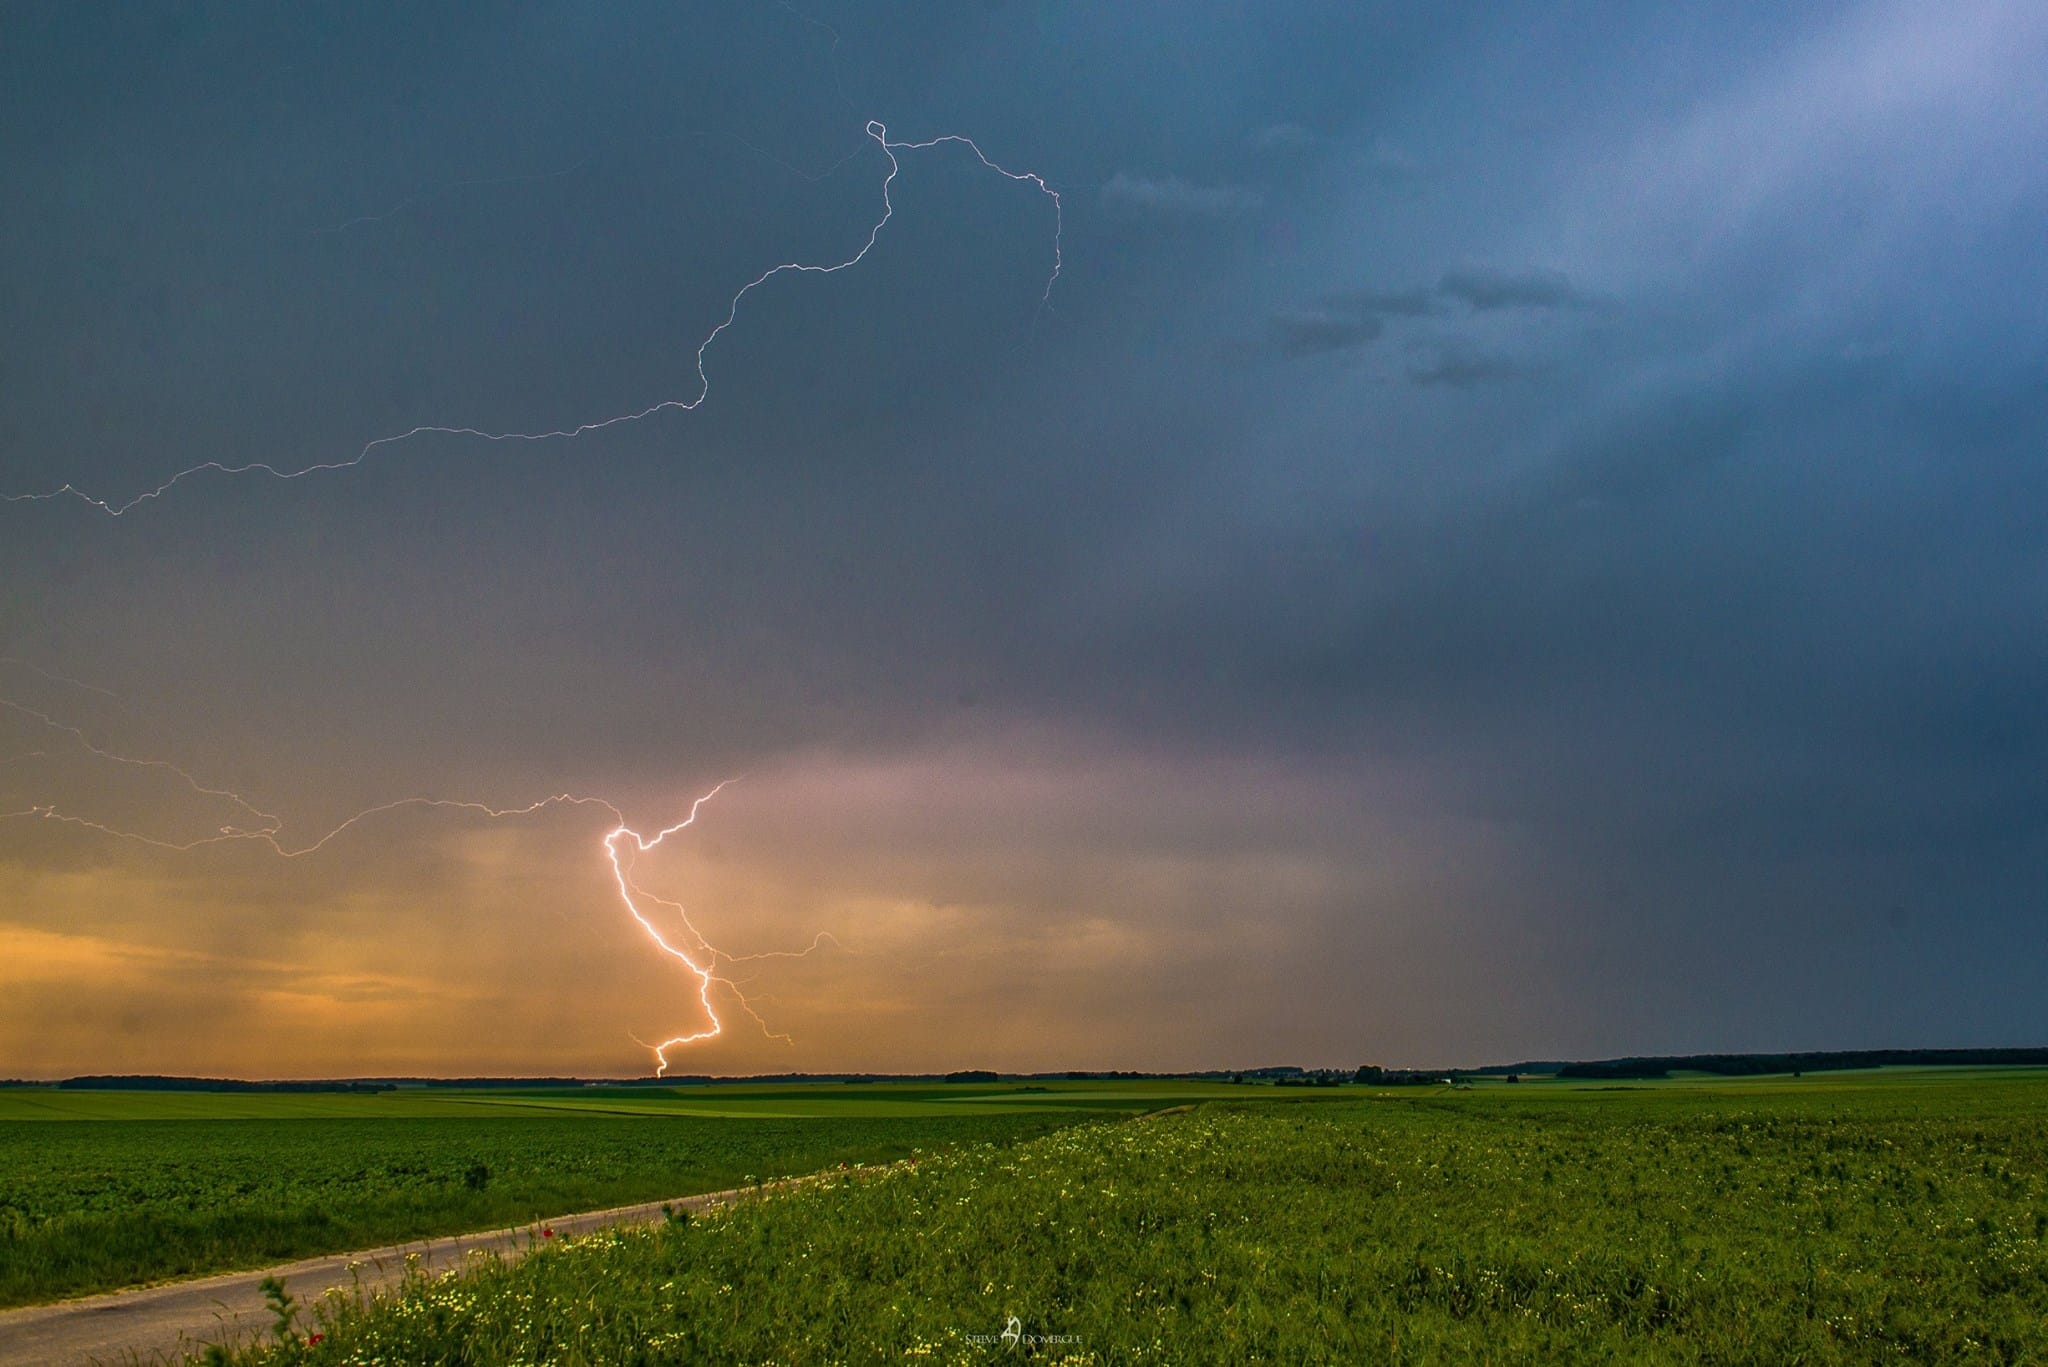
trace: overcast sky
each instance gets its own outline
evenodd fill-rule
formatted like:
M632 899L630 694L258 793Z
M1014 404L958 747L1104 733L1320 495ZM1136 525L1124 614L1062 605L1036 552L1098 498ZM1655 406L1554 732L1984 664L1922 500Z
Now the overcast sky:
M706 1028L693 977L653 948L611 882L602 808L556 804L521 819L402 807L291 860L249 839L166 850L273 813L296 849L367 807L416 796L516 807L562 792L605 797L646 832L738 778L634 872L729 956L710 995L725 1033L673 1053L680 1071L1475 1063L1668 1051L2048 1044L2048 168L2048 12L2033 4L1381 6L462 4L61 4L0 11L0 493L74 490L117 507L204 462L303 470L420 426L549 432L697 396L696 349L765 269L849 260L881 217L889 140L967 135L1016 181L954 144L899 152L891 218L857 266L764 283L706 353L707 401L562 440L503 443L427 432L297 479L201 472L116 517L78 496L0 505L0 1073L643 1073L649 1042Z

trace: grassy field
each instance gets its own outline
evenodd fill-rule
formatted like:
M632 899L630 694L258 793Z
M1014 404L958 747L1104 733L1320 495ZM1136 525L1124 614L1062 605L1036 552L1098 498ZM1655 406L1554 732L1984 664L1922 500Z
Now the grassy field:
M238 1268L727 1187L849 1163L877 1163L959 1142L1009 1142L1097 1116L1131 1114L1183 1102L1220 1089L1077 1084L1044 1091L995 1086L585 1088L533 1093L408 1091L379 1094L231 1094L0 1090L0 1307L165 1278Z
M964 1114L1092 1111L1131 1113L1202 1100L1243 1097L1245 1088L1225 1083L1135 1080L1110 1082L1002 1083L752 1084L467 1090L411 1088L372 1094L326 1093L231 1093L73 1090L44 1087L0 1088L0 1123L63 1120L152 1120L445 1119L558 1113L730 1117L958 1116Z
M1078 1126L1008 1147L972 1147L793 1190L677 1226L592 1236L454 1279L416 1281L400 1299L323 1314L319 1342L294 1341L245 1354L237 1361L547 1363L982 1361L1007 1357L1006 1326L1035 1360L1066 1362L2019 1362L2048 1360L2048 1079L2038 1073L1905 1072L1574 1087L1546 1082L1341 1094L1337 1102L1221 1102L1125 1124Z

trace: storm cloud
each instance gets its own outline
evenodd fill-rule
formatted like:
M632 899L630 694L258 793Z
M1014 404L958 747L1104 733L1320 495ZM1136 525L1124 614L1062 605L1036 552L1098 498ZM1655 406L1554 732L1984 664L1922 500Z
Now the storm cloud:
M710 396L568 439L489 442L448 432L373 447L360 464L295 480L203 472L111 520L75 499L0 504L0 693L79 728L0 715L0 939L17 1010L0 1016L0 1071L635 1071L634 1036L689 1022L690 987L649 957L606 883L599 821L396 812L278 862L245 842L180 854L49 818L53 809L180 844L249 812L105 754L166 761L316 835L355 812L412 794L514 806L557 792L598 792L660 825L721 779L741 777L644 874L735 953L804 950L753 979L763 1015L795 1045L735 1030L696 1069L1481 1062L1658 1051L2040 1044L2048 884L2048 22L2035 6L1147 13L1081 5L782 11L458 7L137 14L117 5L31 3L0 48L0 490L134 495L202 462L301 469L423 425L551 433L697 396L696 347L731 314L734 291L780 262L839 262L863 252L889 159L862 133L883 119L893 141L962 136L1029 183L991 171L964 144L898 150L890 217L856 268L778 276L745 301L703 357ZM219 1024L192 1010L195 974L230 982ZM331 1028L367 1001L352 1055Z
M1440 297L1460 302L1477 311L1507 309L1552 309L1578 307L1587 302L1562 271L1546 270L1509 271L1481 268L1465 268L1446 273L1438 283L1437 292Z
M1384 329L1384 323L1372 313L1292 312L1277 315L1271 320L1276 344L1283 355L1300 356L1348 349L1376 339Z

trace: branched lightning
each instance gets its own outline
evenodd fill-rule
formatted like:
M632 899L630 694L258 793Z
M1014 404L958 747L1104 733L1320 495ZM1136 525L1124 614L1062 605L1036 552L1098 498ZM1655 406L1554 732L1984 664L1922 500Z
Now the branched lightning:
M881 182L882 210L857 251L840 261L824 263L790 261L770 266L733 294L726 316L704 336L694 351L695 397L662 399L635 410L545 431L502 431L463 425L423 424L366 442L352 457L286 469L262 460L236 464L211 459L178 471L153 488L119 501L94 496L70 482L48 491L0 495L5 502L38 502L72 498L114 518L159 498L190 477L209 472L229 475L260 473L284 480L354 468L382 449L432 434L493 442L539 442L573 438L672 411L687 412L701 408L711 393L705 357L720 336L735 324L745 298L770 281L787 274L832 275L856 266L867 257L894 214L892 187L902 167L897 154L957 143L970 151L983 166L1012 181L1030 184L1051 201L1054 209L1053 262L1034 319L1050 307L1050 296L1062 270L1063 207L1060 195L1037 173L1012 171L989 158L971 137L948 133L922 141L891 141L884 123L870 119L863 130L887 160L888 169ZM351 223L372 221L404 208L410 199L380 215L366 216ZM544 179L569 173L565 170L538 177L513 177L506 180Z
M648 835L630 827L620 806L607 798L561 792L520 805L499 807L478 801L412 796L365 807L312 839L296 844L283 838L284 819L262 809L232 789L205 782L171 761L128 755L95 743L81 728L14 700L0 698L0 708L71 739L84 752L103 762L171 775L195 795L227 802L247 819L241 824L220 825L213 833L188 839L168 839L44 804L0 812L0 820L36 818L165 851L182 853L227 843L256 842L281 859L295 860L311 856L372 818L408 809L441 810L500 820L531 816L555 807L592 808L605 814L611 826L600 841L617 891L628 913L660 951L679 961L696 982L695 996L704 1018L703 1027L646 1045L655 1056L657 1077L666 1073L669 1049L718 1037L725 1031L712 992L718 987L772 1039L792 1044L790 1036L772 1031L747 1000L741 984L720 971L721 964L808 956L827 943L839 948L836 938L820 932L805 949L731 956L713 945L696 927L681 904L645 891L632 876L634 860L695 823L702 807L735 780L725 780L692 802L683 818ZM675 944L642 906L647 902L673 910L689 939Z
M221 799L231 803L259 823L256 827L222 826L216 835L185 846L133 837L171 849L190 848L229 839L269 839L275 847L275 834L282 824L279 818L255 807L230 789L207 786L186 770L168 761L125 756L94 744L80 727L56 719L44 711L1 697L0 707L26 718L48 729L70 736L78 746L97 758L119 765L172 774L197 796ZM48 812L37 807L33 812Z
M100 695L120 705L125 705L119 695L109 689L51 671L19 657L0 655L0 664L11 665L24 669L48 681Z
M681 904L648 892L633 876L636 860L694 823L703 805L728 785L722 783L694 801L683 819L646 835L630 826L620 806L608 799L561 792L522 805L499 807L476 801L410 795L362 809L308 842L285 839L285 820L231 789L209 783L171 761L125 754L95 742L83 728L33 706L0 697L0 709L62 737L99 762L170 776L192 797L228 805L233 815L209 834L182 840L130 829L47 802L0 812L0 821L39 819L170 852L253 841L283 860L306 858L373 818L410 809L446 811L497 820L530 816L557 806L593 809L604 814L610 826L600 841L617 892L627 911L658 949L680 963L692 978L704 1024L647 1046L655 1057L657 1075L666 1074L670 1050L723 1034L714 988L754 1020L772 1039L789 1039L770 1030L724 967L738 963L807 956L838 940L821 932L805 948L733 956L715 947L698 931ZM283 481L354 468L384 449L430 435L494 442L541 442L570 439L671 411L694 412L711 396L706 357L721 336L736 324L750 294L783 275L831 275L853 268L871 253L895 213L892 190L903 167L898 155L959 144L984 167L1013 182L1030 185L1050 201L1054 212L1051 267L1034 314L1034 325L1050 307L1051 294L1063 271L1063 206L1060 194L1039 174L1011 170L990 158L971 137L948 133L920 141L892 141L883 122L869 120L863 132L888 163L880 185L881 210L856 250L841 260L821 262L785 261L763 270L733 293L725 316L695 345L695 394L657 400L634 410L541 431L498 430L476 426L429 423L371 439L350 456L287 469L266 461L208 460L175 472L157 485L124 499L101 498L69 482L48 491L0 494L0 501L20 504L72 499L116 519L198 475L261 473ZM422 191L379 213L352 218L323 231L339 233L399 214L435 191ZM442 189L545 181L570 175L587 164L541 174L461 181ZM52 681L119 699L108 691L9 657L0 657ZM649 907L672 911L681 934L666 934ZM831 175L864 147L819 174ZM33 749L0 763L45 755Z

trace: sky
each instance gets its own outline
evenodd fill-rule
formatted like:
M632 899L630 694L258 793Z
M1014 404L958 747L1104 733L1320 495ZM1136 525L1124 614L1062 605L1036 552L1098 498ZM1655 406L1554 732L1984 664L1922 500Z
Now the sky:
M1439 1065L1674 1052L2048 1044L2048 239L2048 12L2033 4L1364 5L159 3L17 0L0 17L0 575L0 1075L644 1075L663 1040L675 1072ZM691 825L630 860L630 903L606 853L616 826L651 837L728 779ZM538 442L423 431L554 432L695 398L704 402ZM712 967L709 988L653 941L648 927Z

